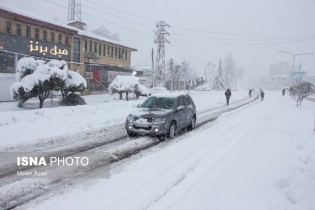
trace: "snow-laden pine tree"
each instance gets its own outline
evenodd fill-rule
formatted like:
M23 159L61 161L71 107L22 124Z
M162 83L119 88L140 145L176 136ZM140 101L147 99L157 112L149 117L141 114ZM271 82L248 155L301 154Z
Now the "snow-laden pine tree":
M237 80L236 75L236 63L232 56L231 55L227 55L229 56L226 56L223 62L224 82L225 80L226 84L226 87L236 87L237 82L235 81Z
M217 73L217 74L214 79L213 83L212 90L217 90L217 91L221 90L225 90L226 84L226 83L224 79L224 74L222 66L222 60L220 59L218 68Z

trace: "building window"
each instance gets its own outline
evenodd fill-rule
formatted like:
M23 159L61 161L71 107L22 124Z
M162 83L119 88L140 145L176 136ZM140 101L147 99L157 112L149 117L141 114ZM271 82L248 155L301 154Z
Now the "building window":
M26 35L25 33L26 37L31 37L31 31L30 26L26 26L25 31Z
M73 56L74 62L80 62L80 39L76 38L74 40L74 52Z
M69 42L69 36L65 36L65 43L66 45L70 45Z
M108 44L107 49L107 56L110 57L110 46Z
M92 52L92 46L93 48L92 42L91 40L90 43L90 52Z
M115 58L117 58L117 56L118 52L117 47L115 47Z
M55 43L55 33L53 32L51 32L51 42Z
M6 24L6 33L11 34L12 34L12 26L11 22L7 21Z
M101 43L99 43L99 51L98 52L100 56L102 52L101 47Z
M122 49L122 59L125 59L125 49Z
M111 57L112 59L114 54L113 53L114 49L112 45L111 48Z
M86 39L84 42L84 50L86 53L87 49L87 43L88 43Z
M45 30L43 30L43 40L46 41L47 41L47 31Z
M18 24L17 22L16 27L16 34L20 36L21 34L21 24Z
M125 54L125 60L127 60L127 55L128 57L127 51L126 49Z
M103 56L106 56L106 45L104 43L103 48Z
M35 28L35 39L37 39L38 41L39 37L39 29L37 28Z
M94 53L97 53L97 42L94 42Z
M63 44L63 42L62 37L63 39L62 34L59 34L58 37L58 42L59 44Z
M118 50L118 58L121 59L122 57L121 53L121 49L119 47Z

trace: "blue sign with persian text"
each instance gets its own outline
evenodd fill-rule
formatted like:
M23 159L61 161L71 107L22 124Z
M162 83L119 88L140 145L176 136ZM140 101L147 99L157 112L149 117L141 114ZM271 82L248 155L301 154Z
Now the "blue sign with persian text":
M70 61L71 49L70 45L66 45L40 40L36 40L25 37L7 34L0 34L0 38L2 45L2 50L8 51L14 53L37 57L42 58L63 60Z

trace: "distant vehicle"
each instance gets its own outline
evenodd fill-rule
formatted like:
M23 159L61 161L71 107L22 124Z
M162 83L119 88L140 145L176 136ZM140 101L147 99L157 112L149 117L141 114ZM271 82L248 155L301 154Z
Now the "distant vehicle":
M164 137L173 138L178 131L183 129L192 130L195 128L196 122L196 107L192 99L189 95L185 94L167 93L160 93L151 96L145 100L142 105L137 105L138 109L133 111L127 118L125 124L126 129L129 136L136 136L137 134Z

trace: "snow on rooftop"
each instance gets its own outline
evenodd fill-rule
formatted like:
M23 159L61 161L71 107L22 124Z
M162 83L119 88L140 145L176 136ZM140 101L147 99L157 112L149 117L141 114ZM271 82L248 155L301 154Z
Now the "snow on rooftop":
M114 40L104 37L100 35L98 35L88 31L84 31L82 30L76 29L79 35L87 36L92 38L107 42L127 47L127 46L126 44L121 41ZM129 48L134 48L132 47L128 47Z
M119 45L130 48L134 48L132 47L128 47L128 45L120 41L114 40L95 34L91 32L81 30L75 27L67 25L67 24L53 20L44 18L36 15L33 13L29 13L22 10L17 9L13 8L9 8L2 5L0 5L0 9L6 10L6 11L17 14L19 15L28 17L34 19L44 22L52 24L58 26L63 27L67 29L77 31L78 34L96 39L114 44Z
M17 14L23 16L24 16L41 21L45 22L59 26L72 30L78 31L78 29L74 27L68 25L61 22L60 22L53 20L44 18L40 16L38 16L33 13L29 13L22 10L17 9L13 8L9 8L2 5L0 5L0 9L6 10L6 11Z

